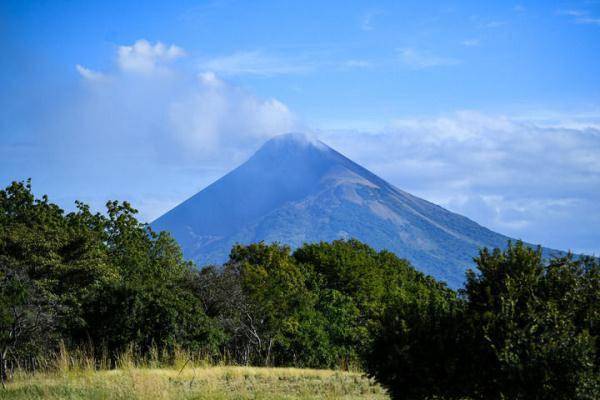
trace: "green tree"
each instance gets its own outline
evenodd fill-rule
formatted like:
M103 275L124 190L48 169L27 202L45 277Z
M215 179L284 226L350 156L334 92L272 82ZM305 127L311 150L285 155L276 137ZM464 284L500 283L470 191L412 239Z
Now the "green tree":
M319 293L320 301L318 305L319 311L326 315L328 334L339 355L343 354L358 363L365 352L369 351L374 335L378 332L381 319L390 305L397 303L399 298L409 301L421 291L446 292L446 286L415 270L408 261L401 259L387 251L377 252L369 246L356 240L337 240L330 243L305 244L294 252L294 258L312 272L311 288ZM337 304L334 309L331 304Z
M597 260L574 260L572 256L553 260L547 266L542 259L541 249L534 250L519 242L509 245L506 250L482 251L476 261L479 272L468 272L464 294L468 301L468 316L473 334L477 339L478 387L473 396L488 399L555 399L559 398L580 399L592 399L600 397L600 379L597 348L598 334L597 328L599 289L599 266Z
M51 300L23 272L17 269L12 269L0 264L0 380L3 386L6 381L12 377L12 360L19 359L40 353L40 349L48 345L52 346L56 341L55 328L56 320L55 309Z
M92 213L87 205L78 202L76 211L66 214L46 197L37 200L32 192L30 183L15 182L0 193L0 339L5 356L3 366L11 356L11 362L32 360L41 355L55 352L61 339L68 347L91 346L97 351L107 350L113 355L131 344L143 353L153 346L171 348L176 344L192 349L215 349L219 344L219 331L211 319L206 316L191 284L195 267L184 260L178 245L168 234L154 232L135 218L136 211L127 203L111 202L107 203L107 215ZM22 332L16 341L15 332Z
M117 278L110 282L86 309L84 318L88 321L85 335L92 338L97 345L108 347L109 351L117 352L133 344L142 354L154 346L170 349L177 344L187 348L213 351L218 344L218 334L213 323L205 314L199 299L189 285L195 267L184 260L179 246L166 232L156 233L135 218L136 211L128 203L108 202L108 219L103 221L108 258L117 271Z
M246 246L237 245L233 248L226 268L233 270L235 275L239 277L243 297L238 305L239 320L244 328L239 332L244 335L245 357L246 362L254 362L269 365L274 362L273 358L278 358L275 362L280 363L297 359L299 355L287 351L292 349L291 339L302 327L302 321L315 299L305 286L305 275L291 256L289 247L272 244L257 243Z
M385 387L394 399L464 399L469 392L470 383L469 368L470 364L469 351L470 339L462 327L464 303L450 290L430 290L423 288L406 296L398 297L394 303L388 307L381 321L381 328L376 332L373 345L366 354L365 361L367 372Z
M598 327L600 291L600 264L597 259L568 256L544 262L541 252L519 242L509 245L505 251L483 249L475 260L479 271L468 271L466 286L458 299L451 292L431 291L414 292L410 297L397 297L398 303L388 308L366 360L368 371L388 389L395 399L411 399L595 399L600 397L600 371L598 361Z

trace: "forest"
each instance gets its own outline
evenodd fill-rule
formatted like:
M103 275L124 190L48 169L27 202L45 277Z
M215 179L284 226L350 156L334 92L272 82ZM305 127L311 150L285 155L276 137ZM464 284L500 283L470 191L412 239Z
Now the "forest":
M465 278L464 288L456 291L413 268L409 262L387 251L377 251L355 239L306 244L296 249L276 243L239 244L233 247L225 265L197 266L185 260L178 245L167 232L156 232L136 218L137 211L127 202L109 201L104 213L93 213L88 205L77 201L75 211L66 212L46 197L36 198L29 182L15 182L0 191L0 371L2 383L9 382L16 369L36 373L64 349L83 351L107 368L116 368L120 355L128 351L140 359L172 357L182 349L191 357L234 365L263 366L286 366L365 371L398 399L599 399L600 393L600 263L597 258L571 255L544 261L540 250L515 241L503 249L482 249Z

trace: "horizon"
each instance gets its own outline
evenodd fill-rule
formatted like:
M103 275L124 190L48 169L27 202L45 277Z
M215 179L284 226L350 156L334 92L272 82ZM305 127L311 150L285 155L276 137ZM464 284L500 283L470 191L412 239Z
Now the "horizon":
M396 187L466 217L491 230L551 248L600 255L600 80L596 79L600 54L600 4L589 2L520 2L488 5L465 1L442 4L408 3L290 3L284 7L271 2L249 4L232 1L182 2L167 5L151 2L142 7L129 2L35 3L8 1L0 5L1 44L5 58L0 65L0 183L4 187L12 181L30 178L36 195L44 193L68 211L78 199L100 211L108 199L127 200L140 211L140 218L150 222L246 161L266 140L289 131L307 132Z

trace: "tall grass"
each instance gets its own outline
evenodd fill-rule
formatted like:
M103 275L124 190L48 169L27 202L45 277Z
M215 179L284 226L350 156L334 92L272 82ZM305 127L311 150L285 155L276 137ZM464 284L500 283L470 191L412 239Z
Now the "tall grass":
M96 371L116 369L147 368L182 368L186 366L193 366L226 365L225 360L220 357L216 359L203 352L191 352L176 345L169 349L152 346L147 351L141 351L130 344L121 352L114 354L110 354L105 350L97 352L91 347L84 347L69 349L62 342L56 352L49 355L36 357L35 362L23 363L16 362L12 365L14 371L21 374L54 373L58 374L77 371Z
M176 346L168 350L154 347L142 354L131 345L117 355L110 355L105 352L94 352L92 348L68 349L62 344L58 352L49 358L36 360L37 369L16 368L14 377L0 393L0 399L92 399L137 399L141 400L158 399L353 399L387 399L386 393L377 385L359 372L289 368L271 368L228 365L221 358L217 361L202 352L193 353Z

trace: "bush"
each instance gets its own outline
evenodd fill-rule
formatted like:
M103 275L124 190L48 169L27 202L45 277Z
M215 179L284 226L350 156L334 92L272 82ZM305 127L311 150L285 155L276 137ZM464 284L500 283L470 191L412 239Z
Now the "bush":
M376 336L372 352L367 357L367 370L388 389L394 398L401 399L595 399L600 398L599 331L600 265L597 259L566 257L552 260L548 265L542 261L541 250L534 250L519 242L503 251L483 249L476 260L479 272L468 271L466 288L462 291L460 299L422 296L416 303L402 303L390 309L383 319L381 331Z
M16 182L0 192L0 364L3 377L10 364L33 364L32 360L57 352L60 341L71 347L86 347L116 355L130 345L145 352L153 346L172 349L177 343L192 348L213 346L218 334L213 323L205 314L198 298L190 288L189 282L195 267L183 259L179 245L167 234L154 232L135 218L136 211L127 203L107 202L107 214L92 214L88 206L77 202L77 211L66 214L46 197L35 199L29 183Z

